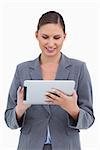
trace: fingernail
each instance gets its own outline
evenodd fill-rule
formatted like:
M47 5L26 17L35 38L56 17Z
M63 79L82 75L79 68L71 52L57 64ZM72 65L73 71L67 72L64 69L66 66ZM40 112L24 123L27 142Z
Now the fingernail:
M50 93L46 92L45 95L48 95Z
M52 91L55 92L56 92L56 89L52 88Z

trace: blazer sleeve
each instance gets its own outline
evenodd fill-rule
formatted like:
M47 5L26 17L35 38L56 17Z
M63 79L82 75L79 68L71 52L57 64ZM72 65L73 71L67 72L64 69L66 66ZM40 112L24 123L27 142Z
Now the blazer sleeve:
M19 86L22 86L20 84L20 80L19 75L18 68L17 66L16 70L12 83L9 91L8 98L7 107L5 113L5 119L7 126L11 128L11 129L15 129L21 127L22 126L23 118L24 114L20 120L17 120L15 109L15 108L17 104L17 91Z
M86 129L90 127L94 122L95 119L93 111L93 99L92 88L90 76L85 63L83 63L81 67L78 83L77 96L78 94L78 104L80 108L80 111L78 117L76 121L69 115L69 119L68 121L69 127L77 129Z

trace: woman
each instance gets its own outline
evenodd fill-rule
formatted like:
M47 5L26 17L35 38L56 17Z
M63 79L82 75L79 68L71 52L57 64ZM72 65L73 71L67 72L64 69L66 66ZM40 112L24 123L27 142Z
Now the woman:
M88 71L84 62L66 57L65 55L61 53L62 46L64 41L66 37L64 20L62 16L57 12L53 11L49 11L42 15L39 20L36 33L36 37L39 43L40 48L42 52L39 57L32 61L25 62L18 65L15 74L9 93L8 100L7 108L5 114L5 119L8 126L12 129L16 129L21 127L21 132L19 141L18 150L79 150L81 149L80 145L79 132L80 129L87 129L93 124L94 120L93 110L92 103L92 90L90 77ZM23 103L24 97L23 81L27 79L32 80L40 79L39 80L75 80L75 89L72 96L65 95L62 91L55 89L54 92L58 94L59 97L49 92L46 95L47 101L52 105L30 105Z

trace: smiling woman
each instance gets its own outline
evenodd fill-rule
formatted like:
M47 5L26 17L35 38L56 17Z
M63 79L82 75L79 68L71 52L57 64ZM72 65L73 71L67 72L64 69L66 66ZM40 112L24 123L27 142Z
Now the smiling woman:
M15 74L9 93L7 107L5 113L5 120L8 126L12 129L21 128L20 138L19 141L18 150L81 150L79 132L80 129L86 129L90 127L94 122L93 105L92 88L90 76L85 63L79 60L73 59L68 57L61 53L62 46L64 41L66 37L65 26L63 18L58 12L53 11L49 11L44 14L40 17L36 32L35 33L37 39L41 50L41 54L35 60L22 63L18 65ZM23 89L24 81L28 79L29 80L75 80L75 90L71 96L66 95L63 91L56 89L47 93L46 94L48 105L30 105L24 103L24 87ZM35 97L32 98L35 99Z
M62 16L58 13L54 14L56 13L52 11L44 15L42 15L42 16L39 20L38 27L37 25L36 37L39 42L40 48L42 50L42 54L48 56L52 56L59 57L60 53L59 53L62 47L64 40L66 36L65 30L65 26ZM42 55L41 56L42 58Z
M57 24L47 24L43 26L36 32L36 36L39 42L41 50L42 50L43 54L50 56L53 55L58 56L58 54L62 47L64 40L66 36L66 35L63 31L61 25Z

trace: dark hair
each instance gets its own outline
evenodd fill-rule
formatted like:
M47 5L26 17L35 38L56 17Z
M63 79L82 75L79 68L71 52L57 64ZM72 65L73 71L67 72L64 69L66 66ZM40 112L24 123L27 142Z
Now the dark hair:
M40 28L40 27L46 24L51 23L58 24L59 23L60 24L62 28L64 33L65 33L65 24L62 16L60 16L62 15L57 12L53 11L49 11L45 13L40 17L37 27L37 32Z

